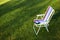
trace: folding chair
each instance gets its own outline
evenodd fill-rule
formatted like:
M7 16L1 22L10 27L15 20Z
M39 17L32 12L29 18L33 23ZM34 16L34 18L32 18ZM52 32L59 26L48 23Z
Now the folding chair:
M45 27L48 33L50 31L48 29L49 23L51 19L54 14L55 10L54 12L54 9L50 6L49 5L45 13L46 14L41 14L37 15L36 19L34 19L34 23L33 28L36 35L38 35L39 31L41 27ZM36 31L35 25L37 28L38 26L38 30ZM40 17L43 19L38 19Z

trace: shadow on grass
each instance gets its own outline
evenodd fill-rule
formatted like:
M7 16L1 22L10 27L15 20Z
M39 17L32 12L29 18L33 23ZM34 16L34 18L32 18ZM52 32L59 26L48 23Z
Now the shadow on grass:
M18 2L20 1L16 2L15 3L14 5L13 2L10 6L11 1L6 3L6 4L0 6L0 16L1 16L7 13L8 12L12 11L18 8L20 8L26 6L26 7L29 6L35 5L41 1L35 1L37 2L33 1L29 0L31 1L28 0L26 1L25 1L21 3ZM20 3L16 5L15 5L16 3Z

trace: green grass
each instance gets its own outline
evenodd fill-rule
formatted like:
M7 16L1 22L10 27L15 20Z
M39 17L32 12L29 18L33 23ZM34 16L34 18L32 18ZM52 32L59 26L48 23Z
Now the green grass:
M12 0L2 5L0 5L0 40L60 40L60 1L58 0L13 0L12 2ZM33 20L36 16L38 14L44 13L49 5L51 5L55 10L55 14L49 24L50 24L48 29L49 29L50 32L48 32L44 29L46 28L41 28L41 29L38 35L36 36L33 30Z

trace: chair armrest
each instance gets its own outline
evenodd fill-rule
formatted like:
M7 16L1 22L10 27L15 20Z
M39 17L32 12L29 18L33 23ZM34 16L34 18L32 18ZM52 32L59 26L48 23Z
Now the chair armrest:
M45 14L39 14L36 16L45 16Z
M46 15L44 14L38 14L36 18L37 20L39 16L40 18L41 16L41 19Z

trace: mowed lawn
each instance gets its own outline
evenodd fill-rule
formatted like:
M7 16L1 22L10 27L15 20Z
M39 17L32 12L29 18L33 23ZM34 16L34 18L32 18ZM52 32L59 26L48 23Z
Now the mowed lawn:
M11 0L9 1L4 3L0 5L0 40L60 40L60 0ZM41 29L38 35L36 36L33 30L33 21L37 14L40 14L45 13L46 10L49 5L50 5L55 9L55 13L49 24L50 24L48 28L49 30L49 32L47 32L45 28L41 28ZM0 2L1 4L1 0ZM2 2L4 2L3 0Z

